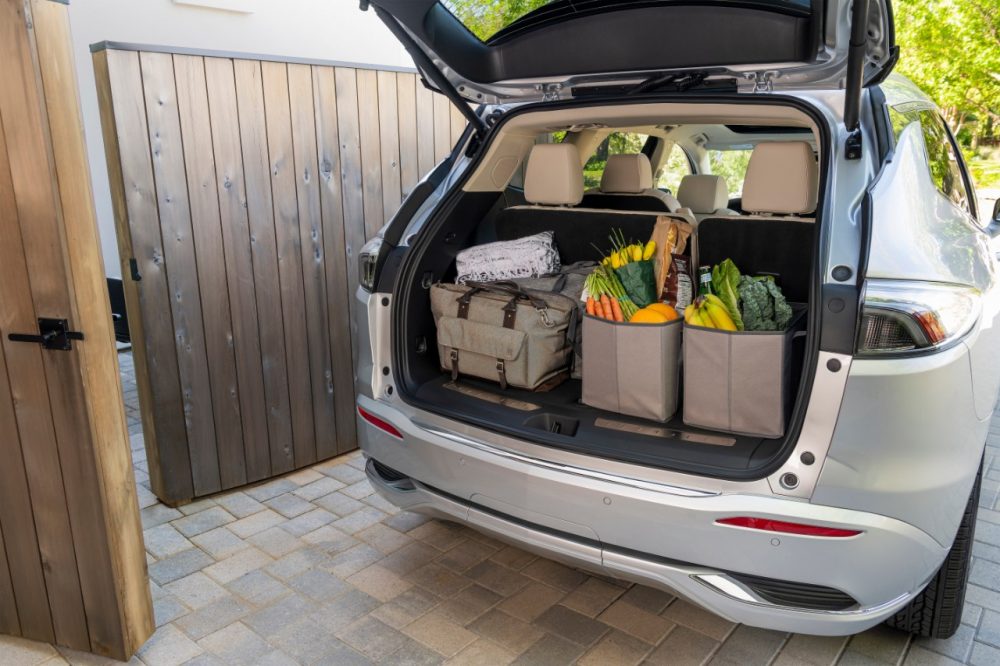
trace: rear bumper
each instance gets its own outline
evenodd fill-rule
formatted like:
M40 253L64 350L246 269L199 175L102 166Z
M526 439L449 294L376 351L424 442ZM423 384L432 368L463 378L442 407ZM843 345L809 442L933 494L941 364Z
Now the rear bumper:
M359 419L359 436L366 455L409 477L405 483L393 483L369 466L369 477L380 494L399 507L460 522L536 553L586 569L672 591L732 621L770 629L825 635L844 635L859 632L883 621L920 591L942 562L947 550L923 532L907 524L875 514L814 505L804 501L763 494L721 493L655 484L584 469L555 465L485 443L469 427L449 431L412 421L390 405L361 396L358 405L399 429L402 441ZM827 587L849 594L858 604L844 610L815 610L771 603L730 576L728 572ZM715 524L721 518L746 515L862 530L862 534L848 538L828 538L771 533Z

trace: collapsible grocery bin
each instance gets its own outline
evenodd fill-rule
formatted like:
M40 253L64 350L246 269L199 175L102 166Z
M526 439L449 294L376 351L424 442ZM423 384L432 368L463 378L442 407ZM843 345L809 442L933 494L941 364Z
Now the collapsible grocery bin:
M684 387L683 421L686 425L738 434L775 438L783 436L789 407L793 340L805 325L804 308L795 305L791 323L785 331L771 332L749 331L727 331L685 324L683 357Z
M681 319L661 324L637 324L607 321L587 314L583 322L582 387L582 399L585 404L600 409L646 419L665 422L676 412L678 399L680 350L682 323Z

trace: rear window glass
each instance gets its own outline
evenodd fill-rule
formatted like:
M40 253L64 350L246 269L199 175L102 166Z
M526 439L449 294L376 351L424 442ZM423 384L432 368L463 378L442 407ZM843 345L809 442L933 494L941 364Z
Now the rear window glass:
M708 154L710 171L712 174L722 176L725 181L731 197L738 197L742 195L743 185L751 155L753 149L734 149L732 150L709 150Z
M484 42L523 19L522 26L552 18L570 18L575 14L584 14L607 11L609 7L648 4L648 0L440 0L441 4L460 20L471 32ZM780 10L810 10L812 0L758 0L757 5L768 5ZM675 2L685 4L681 0L662 0L664 4ZM722 5L728 0L716 0ZM544 10L531 15L540 8Z
M968 194L956 154L944 122L937 113L930 111L921 111L919 115L928 156L931 175L939 191L957 205L971 214Z

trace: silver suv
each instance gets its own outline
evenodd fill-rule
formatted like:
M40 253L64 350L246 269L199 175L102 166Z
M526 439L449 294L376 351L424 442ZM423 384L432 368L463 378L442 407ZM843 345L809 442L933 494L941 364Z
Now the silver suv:
M891 71L897 57L889 0L552 0L477 37L461 20L490 9L488 0L362 0L362 7L375 11L410 52L427 85L450 97L468 118L468 128L450 155L411 192L397 214L360 253L360 286L355 304L358 433L375 489L396 505L470 526L550 558L603 574L668 589L734 622L787 631L834 635L856 633L883 621L916 635L948 637L960 624L978 501L984 446L1000 383L997 265L999 220L979 210L961 153L932 100ZM580 404L580 382L569 381L547 393L522 391L442 373L429 304L430 285L455 278L455 254L471 245L552 230L565 263L593 256L612 228L626 227L637 238L664 214L710 229L742 268L779 275L788 298L807 307L806 334L794 345L784 437L764 438L687 427L678 416L664 424L623 417ZM583 194L584 163L615 131L645 137L640 150L614 163L633 167ZM713 178L713 151L747 151L743 181L727 184ZM676 166L691 174L675 193L663 186ZM560 150L535 148L556 141Z

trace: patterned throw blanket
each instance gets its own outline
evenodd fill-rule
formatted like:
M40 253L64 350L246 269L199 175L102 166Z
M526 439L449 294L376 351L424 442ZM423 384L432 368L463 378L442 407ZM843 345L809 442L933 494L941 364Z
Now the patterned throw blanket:
M462 284L469 281L480 282L490 282L520 278L532 278L559 272L560 268L560 258L554 242L554 235L551 230L511 241L502 241L475 246L462 251L456 256L457 272L456 283Z

